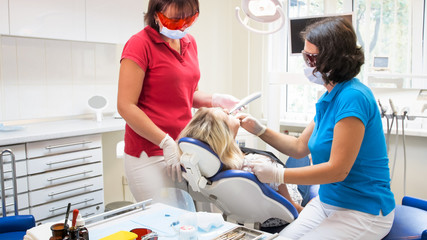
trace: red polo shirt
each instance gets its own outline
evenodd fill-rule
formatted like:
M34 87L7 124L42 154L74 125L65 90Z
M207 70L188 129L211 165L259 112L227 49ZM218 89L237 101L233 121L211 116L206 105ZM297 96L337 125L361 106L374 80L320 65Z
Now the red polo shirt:
M197 87L200 77L200 73L197 52L197 46L194 38L188 34L180 40L181 48L181 54L173 49L165 42L157 31L149 26L147 26L141 31L130 38L124 47L121 59L127 58L138 64L145 73L142 90L138 102L138 106L157 126L174 139L176 139L181 131L185 127L192 117L191 111L193 100L193 95ZM138 158L143 150L149 156L156 156L163 155L163 151L158 146L143 138L126 125L125 140L125 153Z

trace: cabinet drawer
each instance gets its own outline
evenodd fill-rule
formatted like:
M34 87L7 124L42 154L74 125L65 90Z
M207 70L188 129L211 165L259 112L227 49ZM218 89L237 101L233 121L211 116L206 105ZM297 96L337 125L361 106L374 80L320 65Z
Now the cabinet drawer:
M60 169L83 165L88 163L101 162L102 160L102 148L93 149L75 152L68 153L57 155L39 158L31 159L27 161L28 167L28 174L33 174Z
M101 162L98 163L90 164L71 168L53 171L41 174L32 175L28 177L28 182L30 191L31 191L47 187L55 186L61 184L73 182L86 179L91 177L98 176L102 175L103 168Z
M30 206L34 206L71 197L83 194L97 190L103 189L103 176L98 176L100 177L91 178L70 183L48 188L38 190L29 192Z
M15 160L24 160L26 159L26 155L25 144L19 144L17 145L12 145L0 146L0 150L2 151L8 149L12 151L15 156ZM3 161L6 162L11 161L11 157L10 155L5 153L3 157Z
M17 193L23 193L28 192L28 184L27 177L21 177L16 179L18 180L16 181L17 185ZM5 192L6 196L13 196L13 184L12 179L7 179L9 180L5 180Z
M26 161L17 161L15 162L16 166L16 175L17 177L26 176L27 174L27 166ZM4 175L5 179L12 178L12 166L10 162L5 162L7 163L3 164L4 171Z
M69 152L89 149L101 147L102 139L100 133L95 135L89 135L81 136L66 138L57 139L35 142L27 143L27 156L29 159L43 156L47 156L57 154Z
M71 203L71 211L74 209L80 209L91 206L103 203L103 190L98 191L89 193L69 198L46 204L31 208L32 215L37 219L44 219L60 215L64 218L68 203Z
M99 205L92 206L85 208L79 209L79 212L83 218L86 218L95 215L100 214L104 212L104 208L103 204L97 204ZM61 215L57 215L59 216L43 219L37 219L36 217L36 225L47 223L58 222L64 222L65 218L65 214ZM69 219L71 219L71 215L73 215L71 213Z
M23 209L25 209L29 207L28 196L27 192L23 194L18 194L18 209L19 211ZM6 210L9 216L10 215L14 215L14 211L15 207L14 204L14 200L13 196L9 196L8 198L7 196L5 200L6 204ZM2 212L2 207L0 204L0 212Z

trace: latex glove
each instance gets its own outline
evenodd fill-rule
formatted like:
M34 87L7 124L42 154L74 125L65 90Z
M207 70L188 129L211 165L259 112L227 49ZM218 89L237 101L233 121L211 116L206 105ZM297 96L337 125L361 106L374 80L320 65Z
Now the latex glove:
M245 113L239 113L235 116L240 120L240 126L242 127L249 132L257 136L259 136L266 132L267 127L264 125L263 125L256 119L250 115Z
M173 181L177 178L180 183L182 180L182 176L181 167L179 159L178 145L177 144L167 133L166 135L159 145L159 147L163 149L163 153L165 161L167 165L167 172L169 177L172 177Z
M278 164L271 164L271 162L265 161L254 161L247 165L252 169L252 171L262 183L275 183L284 184L284 177L285 169L282 165Z
M231 110L240 100L235 97L231 95L225 94L214 93L212 96L212 107L222 107L220 108Z

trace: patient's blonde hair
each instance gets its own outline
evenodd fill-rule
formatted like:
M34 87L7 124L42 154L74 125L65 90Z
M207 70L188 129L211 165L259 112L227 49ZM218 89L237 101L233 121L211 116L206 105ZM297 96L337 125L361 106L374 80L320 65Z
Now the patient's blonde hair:
M215 114L216 111L224 111L219 108L209 108L201 107L195 114L189 123L182 131L178 139L185 137L190 137L207 143L218 156L225 166L224 170L229 169L241 169L243 165L243 160L244 156L237 144L231 131L228 126L225 118L222 118Z

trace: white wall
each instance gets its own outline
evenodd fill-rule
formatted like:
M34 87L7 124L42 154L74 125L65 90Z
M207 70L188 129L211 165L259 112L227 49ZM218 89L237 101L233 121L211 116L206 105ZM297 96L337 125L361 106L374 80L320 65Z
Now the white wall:
M91 95L98 94L104 95L109 101L109 106L105 112L115 112L116 104L117 86L120 56L123 45L115 44L19 37L2 35L0 39L0 122L12 122L17 120L42 119L60 117L70 117L91 113L86 104ZM208 1L202 0L200 4L200 16L190 32L196 39L198 46L201 79L199 85L200 90L210 93L226 93L242 98L253 92L262 90L263 72L263 47L265 36L251 33L238 23L234 15L234 8L240 5L240 0L222 0ZM255 115L261 115L261 100L251 104L249 110Z
M241 0L218 0L212 1L200 0L200 16L195 25L191 30L191 34L195 37L198 45L199 58L201 73L201 79L199 85L199 89L210 93L226 93L234 95L238 98L242 98L256 91L262 91L262 84L264 76L263 55L266 36L253 33L250 32L239 23L235 17L235 7L241 5ZM250 105L248 110L256 116L261 116L261 102L264 100L257 100Z
M116 106L117 84L120 54L122 46L114 44L81 42L74 41L1 36L0 91L0 122L28 119L39 119L69 116L76 116L93 112L87 106L87 100L94 95L104 95L109 101L109 105L105 112L115 112Z

